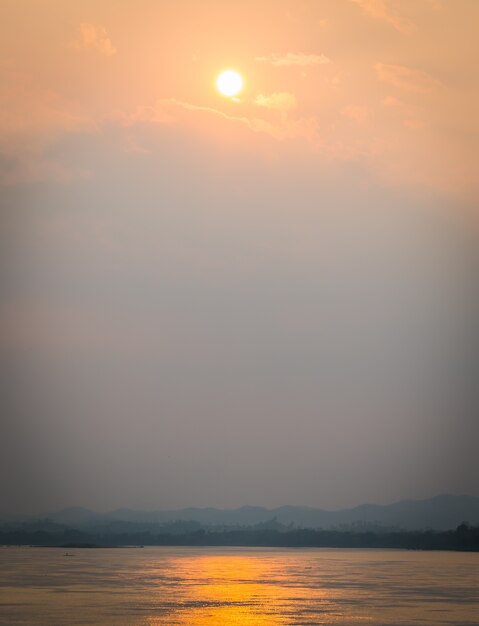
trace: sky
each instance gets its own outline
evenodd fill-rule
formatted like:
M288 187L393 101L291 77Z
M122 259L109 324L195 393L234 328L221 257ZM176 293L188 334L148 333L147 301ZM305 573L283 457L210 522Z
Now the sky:
M445 493L478 495L477 475L479 327L478 271L479 47L479 3L474 0L178 0L174 2L146 0L2 0L0 7L0 494L0 514L43 512L77 504L102 511L122 507L169 509L187 506L306 505L334 509L366 502L384 503ZM234 98L222 97L214 83L223 69L240 71L245 88Z

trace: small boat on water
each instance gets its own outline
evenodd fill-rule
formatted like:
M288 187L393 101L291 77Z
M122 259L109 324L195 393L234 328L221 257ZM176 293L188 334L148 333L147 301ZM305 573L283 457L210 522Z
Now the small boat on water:
M73 553L66 552L63 556L67 557L76 556Z

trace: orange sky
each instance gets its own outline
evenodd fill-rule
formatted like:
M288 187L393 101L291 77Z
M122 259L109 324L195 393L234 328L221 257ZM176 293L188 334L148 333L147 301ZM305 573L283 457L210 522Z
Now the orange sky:
M103 1L3 0L0 28L0 146L7 166L0 173L3 184L94 175L85 161L72 170L59 156L48 156L52 145L67 134L103 134L113 125L121 129L122 149L131 151L131 158L148 149L139 138L138 126L173 125L179 134L198 135L207 143L228 144L228 150L262 151L265 158L275 158L293 149L313 167L350 162L364 164L374 181L388 185L418 185L438 191L472 197L477 191L479 76L476 67L479 45L475 30L479 15L479 4L473 0L374 0L225 2L212 0L205 2ZM213 88L217 71L232 65L243 73L246 86L239 103L221 99Z

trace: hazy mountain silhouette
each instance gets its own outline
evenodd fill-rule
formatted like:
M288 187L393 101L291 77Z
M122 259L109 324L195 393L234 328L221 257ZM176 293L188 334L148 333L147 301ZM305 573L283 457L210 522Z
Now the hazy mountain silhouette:
M441 495L427 500L406 500L388 505L365 504L352 508L334 511L330 511L317 508L297 506L284 506L272 509L254 506L245 506L234 509L200 508L189 508L167 511L146 511L124 508L105 513L99 513L80 507L72 507L44 516L56 523L81 528L117 522L125 522L140 524L163 524L175 521L194 521L206 526L250 526L267 522L274 519L281 524L292 525L301 528L324 528L353 527L359 524L407 529L419 529L428 528L440 530L446 530L455 528L464 521L474 524L479 524L479 497L467 496Z

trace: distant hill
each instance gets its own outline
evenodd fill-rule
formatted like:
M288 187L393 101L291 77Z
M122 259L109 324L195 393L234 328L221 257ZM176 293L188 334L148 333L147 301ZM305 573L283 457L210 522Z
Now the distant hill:
M334 511L298 506L284 506L273 509L260 507L246 506L234 509L200 508L189 508L167 511L143 511L124 508L106 513L99 513L79 507L72 507L44 516L56 523L75 528L84 528L121 522L127 522L131 524L165 524L177 521L194 521L205 527L252 526L274 520L284 525L293 525L299 528L315 528L331 529L369 527L399 528L407 530L424 529L447 530L455 528L464 521L474 525L479 525L479 497L467 496L441 495L427 500L407 500L387 505L364 504L353 508Z

